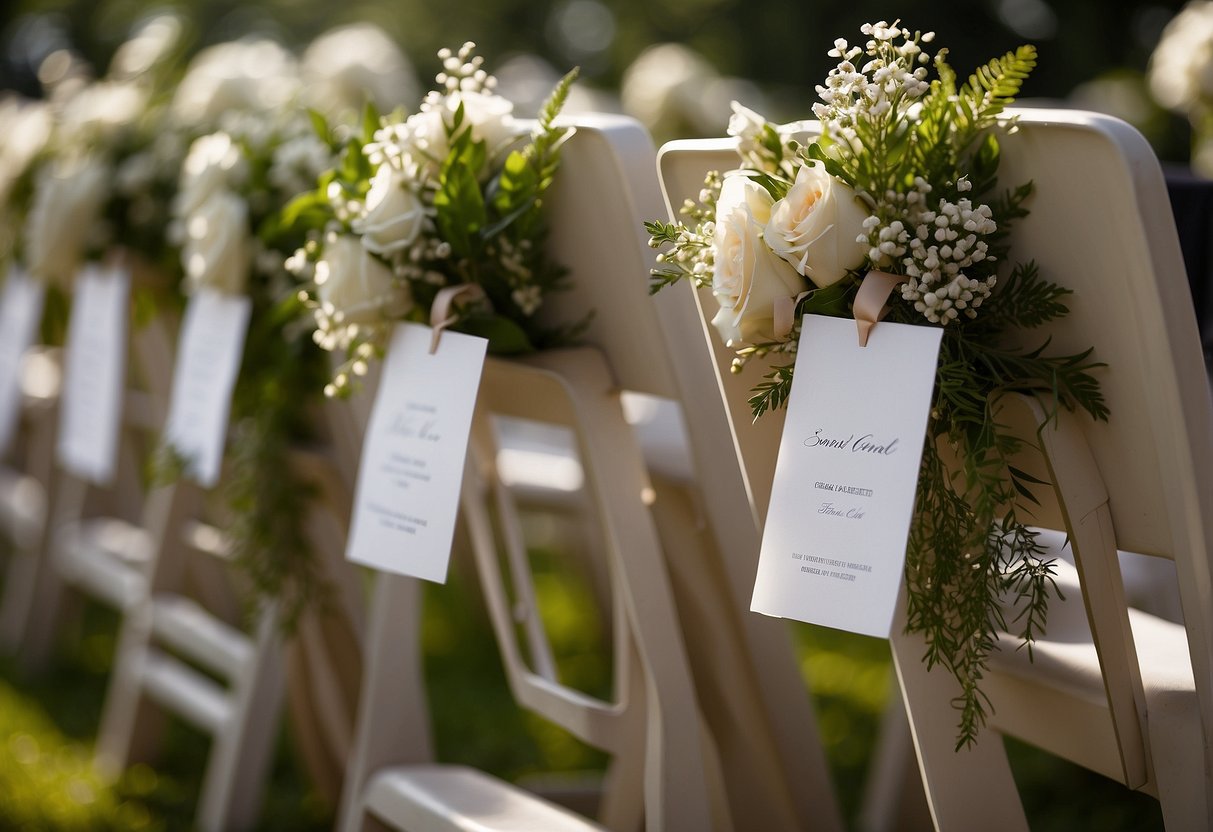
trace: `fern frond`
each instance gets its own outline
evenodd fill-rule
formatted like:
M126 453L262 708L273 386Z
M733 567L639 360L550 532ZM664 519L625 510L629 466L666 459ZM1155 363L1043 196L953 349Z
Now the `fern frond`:
M1035 67L1037 54L1034 45L1025 45L999 58L993 59L973 73L959 93L960 99L971 104L974 119L972 127L979 130L991 125L999 114L1015 100L1024 82Z
M755 421L768 411L784 407L791 392L794 364L774 366L764 377L765 381L758 383L752 390L752 394L748 401Z

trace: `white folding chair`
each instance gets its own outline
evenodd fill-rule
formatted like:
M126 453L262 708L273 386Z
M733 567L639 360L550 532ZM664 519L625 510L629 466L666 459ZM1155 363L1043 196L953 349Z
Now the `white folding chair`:
M242 627L238 599L239 575L228 575L229 545L222 530L222 507L208 514L205 491L185 478L150 493L140 529L149 541L149 566L143 595L126 608L98 737L97 762L104 770L116 772L135 762L155 757L164 716L171 713L186 720L212 737L197 813L197 827L205 832L247 829L256 824L276 739L286 677L284 637L277 603L270 599L253 612L251 628ZM330 447L318 446L292 450L293 474L317 493L303 520L315 556L325 562L345 530L340 519L348 514L348 489ZM343 678L314 679L315 674L334 668L323 659L330 654L295 650L296 683L321 695L297 700L296 708L315 721L300 734L313 761L327 759L322 745L348 730L349 717L324 699ZM323 641L324 616L311 610L299 622L306 632Z
M737 463L715 468L724 478L705 490L713 493L703 509L697 483L685 481L687 468L712 455L711 442L729 434L714 387L684 385L684 367L668 356L659 311L647 295L647 272L653 261L640 221L661 208L652 172L654 150L645 132L629 119L578 117L579 133L565 147L565 160L550 203L553 227L549 243L557 260L570 266L572 290L554 297L549 313L556 320L572 320L593 308L597 314L584 340L597 352L560 352L506 365L490 362L481 391L480 408L573 426L579 438L580 460L601 513L616 589L622 588L637 659L646 684L645 731L650 732L645 800L649 828L707 828L706 808L690 805L688 783L675 792L658 760L680 752L683 760L701 759L684 750L697 742L704 751L715 828L840 828L810 707L783 626L748 626L739 613L742 603L728 565L712 547L715 539L751 522ZM395 660L385 658L374 634L385 626L374 611L359 738L346 794L342 828L360 828L371 793L387 802L386 792L366 786L373 768L428 759L429 750L418 738L410 749L387 738L393 727L387 705L375 703L394 688L386 681L416 678L398 647ZM496 621L510 682L522 704L539 707L578 735L617 751L636 741L638 728L603 733L603 723L619 719L582 700L589 712L561 705L525 589L516 567L513 582L534 667L521 664L500 620ZM646 474L636 432L624 430L619 389L681 400L684 408L712 426L697 433L690 463L679 451L665 467L650 453L653 470ZM476 510L478 492L497 490L496 510L507 533L511 497L498 480L498 448L482 426L475 430L464 507L485 584L494 584L487 532ZM614 829L628 826L628 791L636 792L639 773L617 765L607 786L605 822ZM550 388L537 414L521 396L494 398L495 376L517 374L517 383ZM409 591L402 579L382 577L374 609ZM707 732L699 741L685 725L697 699ZM653 734L659 717L684 735L667 734L663 750ZM617 675L627 667L628 638L616 643ZM600 423L611 444L595 439L588 425ZM681 680L690 657L693 691ZM412 642L396 621L396 642ZM643 490L649 513L636 514ZM627 713L638 710L635 695L629 693ZM423 829L413 816L396 823ZM671 574L653 568L662 557ZM392 661L395 670L373 676ZM653 656L669 656L655 666ZM694 777L706 776L697 764Z
M44 552L39 552L19 650L24 664L33 671L46 666L66 611L77 593L96 599L119 611L137 601L145 590L150 551L149 541L139 522L144 492L145 455L157 440L167 408L168 379L171 373L172 344L166 322L158 317L130 331L129 366L122 401L122 425L114 483L101 489L57 462L48 476L49 482Z
M987 733L968 751L953 751L957 718L949 703L960 691L945 671L926 672L922 639L903 634L904 608L895 622L892 646L935 823L939 829L1026 829L1026 822L998 733L1012 735L1160 798L1165 821L1171 829L1209 829L1213 736L1211 529L1213 514L1213 414L1180 255L1159 166L1141 136L1120 121L1087 113L1020 110L1018 130L1003 139L1002 181L1036 183L1030 216L1015 226L1013 257L1035 260L1048 278L1072 289L1071 314L1044 332L1028 333L1025 346L1051 335L1054 350L1076 352L1094 344L1096 357L1109 365L1099 376L1113 415L1106 425L1065 413L1051 423L1035 401L1007 396L1004 411L1033 441L1040 424L1043 457L1027 463L1055 482L1050 507L1036 512L1051 551L1059 553L1068 535L1077 569L1059 566L1068 601L1051 603L1048 633L1034 646L1035 663L1007 636L982 684L995 709ZM1185 617L1182 626L1133 610L1126 604L1116 550L1173 560ZM698 192L705 171L736 166L732 141L676 142L662 149L661 174L671 206ZM781 424L767 416L753 427L738 427L738 445L752 482L769 483ZM746 422L745 377L729 378L722 374L722 391L739 426ZM718 367L727 368L728 353L714 345ZM755 505L764 512L766 490L755 490Z

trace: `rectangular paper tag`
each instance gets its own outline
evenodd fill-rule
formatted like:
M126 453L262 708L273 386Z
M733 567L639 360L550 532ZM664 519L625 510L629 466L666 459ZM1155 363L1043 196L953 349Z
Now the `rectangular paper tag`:
M942 333L942 328L881 322L873 328L867 347L858 346L855 320L809 315L804 318L787 416L781 442L751 608L758 612L870 635L888 638L901 579Z
M189 300L180 333L168 416L165 431L165 439L187 462L187 472L201 487L210 488L216 484L222 465L233 388L239 371L251 308L251 299L241 296L232 296L207 288L200 288Z
M100 485L107 485L113 480L120 430L126 357L129 274L125 269L88 263L76 278L67 336L58 453L59 462L73 475Z
M472 421L488 341L450 331L443 333L436 353L430 354L431 328L409 323L397 325L390 344L364 442L346 556L349 560L383 570L443 583L446 578Z
M41 320L44 295L43 284L30 278L22 269L14 266L9 271L0 300L0 450L8 449L18 418L22 397L21 377L24 355L34 341Z

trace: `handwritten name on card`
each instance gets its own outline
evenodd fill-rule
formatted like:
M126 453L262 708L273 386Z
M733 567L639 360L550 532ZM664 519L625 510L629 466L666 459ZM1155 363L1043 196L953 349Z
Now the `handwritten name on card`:
M222 465L232 393L240 366L251 307L250 298L229 295L207 288L201 288L190 298L181 329L165 436L169 445L187 461L186 471L201 487L210 488L216 484Z
M415 324L400 324L393 333L364 442L346 559L383 570L443 583L446 577L473 414L488 342L483 339L445 331L435 353L430 353L431 329Z
M17 423L21 402L21 375L25 353L33 343L41 320L44 295L42 283L32 279L21 269L13 267L8 274L0 300L0 450L8 447Z
M798 350L794 382L779 452L752 603L755 611L879 637L888 637L901 578L942 334L942 328L882 323L873 328L867 347L858 346L854 320L806 315Z
M66 343L58 457L63 467L76 476L99 485L107 485L113 480L119 437L125 375L129 274L124 268L87 264L76 278Z

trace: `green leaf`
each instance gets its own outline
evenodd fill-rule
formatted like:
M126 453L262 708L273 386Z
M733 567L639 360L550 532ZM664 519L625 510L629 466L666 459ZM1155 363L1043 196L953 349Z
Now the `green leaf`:
M841 280L829 287L813 290L800 302L799 307L802 314L817 314L837 317L847 315L850 296L855 288L854 282L846 280Z
M516 323L507 318L496 315L480 315L469 316L460 320L453 328L463 333L484 338L489 341L488 352L497 355L509 355L533 352L535 348L525 331Z
M373 141L374 135L377 132L381 125L380 115L373 102L368 100L364 106L362 118L362 145L368 144Z
M307 112L314 131L319 138L327 145L331 148L337 144L326 118L322 113L315 109L308 107Z

